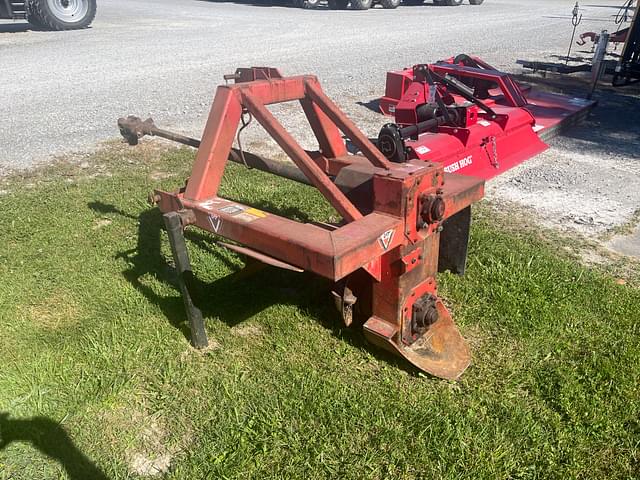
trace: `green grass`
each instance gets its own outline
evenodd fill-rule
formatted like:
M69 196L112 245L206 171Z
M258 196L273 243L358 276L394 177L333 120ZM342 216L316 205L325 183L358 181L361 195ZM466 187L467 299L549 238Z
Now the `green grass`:
M476 211L467 276L440 275L441 291L473 350L473 364L458 383L450 383L418 374L400 361L367 346L359 330L342 328L322 282L310 276L268 269L241 281L230 276L244 265L239 257L212 244L210 237L194 231L187 237L197 279L197 297L205 315L212 347L203 353L190 349L183 310L159 213L145 204L146 194L154 187L176 188L188 174L193 154L185 149L163 153L114 147L96 155L85 169L66 164L2 186L8 193L0 197L0 479L71 478L138 478L134 472L145 459L171 465L165 478L245 478L498 479L640 478L640 292L633 284L619 285L607 271L581 266L556 244L529 230L502 227L510 222L485 205ZM314 190L230 165L223 186L223 194L304 219L326 220L335 214Z

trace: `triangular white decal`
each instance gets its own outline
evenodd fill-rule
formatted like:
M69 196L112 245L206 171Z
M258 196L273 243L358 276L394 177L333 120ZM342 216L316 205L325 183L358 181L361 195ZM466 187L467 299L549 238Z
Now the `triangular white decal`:
M217 233L218 232L220 228L222 223L222 219L217 215L209 215L209 221L215 233Z
M379 241L384 250L388 249L392 241L395 231L396 230L390 229L385 232L379 237Z

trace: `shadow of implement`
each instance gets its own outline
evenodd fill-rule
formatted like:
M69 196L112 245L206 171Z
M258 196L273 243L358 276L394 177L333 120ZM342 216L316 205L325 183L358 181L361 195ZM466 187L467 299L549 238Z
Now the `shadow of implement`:
M329 281L308 273L297 273L262 265L258 268L251 262L243 269L225 255L226 249L216 246L212 238L193 229L186 229L185 236L193 253L196 247L216 256L234 273L210 282L203 282L197 274L193 275L189 287L194 301L207 321L213 318L233 327L275 304L303 306L308 315L314 318L335 337L363 351L371 353L374 357L414 375L418 375L418 370L403 359L385 351L373 347L367 343L360 329L347 327L342 323L329 294L331 285ZM158 306L173 327L180 331L187 341L191 341L191 333L187 320L184 305L180 294L168 297L158 294L142 277L149 276L158 282L170 285L177 290L177 272L160 250L165 232L162 216L158 209L147 210L136 216L128 213L115 206L92 201L88 206L97 213L120 215L138 222L137 247L128 251L117 253L115 258L124 259L130 266L122 272L125 279L150 302ZM283 211L263 201L257 203L261 209L292 214L305 220L305 214L294 208Z
M242 269L210 236L195 229L186 229L185 236L193 250L199 249L215 257L234 273L210 282L204 282L195 274L191 280L190 289L196 303L206 318L217 317L230 326L236 325L276 303L287 304L304 303L300 297L308 293L309 282L300 281L300 274L266 267L258 268L249 261L248 268ZM99 202L90 202L88 207L102 215L115 214L138 221L137 244L135 248L116 254L116 258L125 260L130 266L123 271L123 277L151 302L159 307L171 324L189 341L191 333L185 318L184 306L180 296L167 297L157 293L143 277L150 277L155 281L177 287L177 274L173 265L168 262L161 249L165 229L161 213L157 208L144 211L137 217L121 210L117 207ZM301 217L304 222L307 217L294 207L282 213ZM266 202L257 202L258 207L273 210ZM310 289L317 294L318 288Z
M34 417L27 419L10 419L8 413L2 412L0 416L0 451L15 442L30 443L41 452L50 458L59 462L64 468L70 480L108 480L107 476L78 449L66 431L56 422L46 417Z

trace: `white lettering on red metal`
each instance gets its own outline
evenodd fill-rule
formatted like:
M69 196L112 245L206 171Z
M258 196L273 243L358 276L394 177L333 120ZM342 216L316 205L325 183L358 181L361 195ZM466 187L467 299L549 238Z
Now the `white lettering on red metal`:
M444 171L448 173L453 173L461 169L472 165L473 161L473 155L468 156L463 158L445 167L444 166Z

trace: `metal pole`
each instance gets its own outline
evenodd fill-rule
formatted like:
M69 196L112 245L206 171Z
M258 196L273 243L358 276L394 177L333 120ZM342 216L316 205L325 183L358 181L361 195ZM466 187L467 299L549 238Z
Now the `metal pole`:
M579 13L579 5L576 1L572 14L572 20L573 30L568 52L567 55L565 64L568 65L569 60L576 31L577 27L582 21L582 14Z
M602 75L607 46L608 44L609 36L608 32L605 30L601 32L592 64L592 82L590 92L587 98L591 99L594 93L598 83Z
M144 121L137 117L131 116L119 119L118 123L122 136L132 145L136 145L139 139L147 135L156 136L195 148L199 148L201 144L200 140L175 133L170 131L157 128L151 118ZM312 185L303 172L290 162L283 162L274 160L258 155L247 152L242 152L236 148L232 148L229 155L229 160L253 168L289 179L307 185Z
M196 307L190 294L189 287L193 282L193 275L184 237L182 221L179 212L169 212L163 215L163 216L170 243L176 269L179 287L181 292L190 326L191 334L191 342L194 347L200 349L204 348L208 346L208 341L203 318L201 311Z

